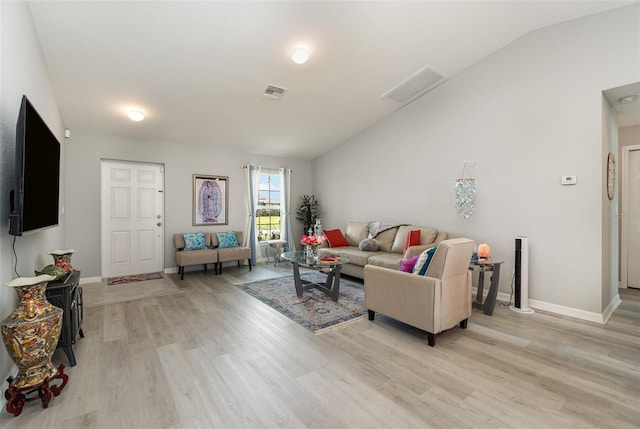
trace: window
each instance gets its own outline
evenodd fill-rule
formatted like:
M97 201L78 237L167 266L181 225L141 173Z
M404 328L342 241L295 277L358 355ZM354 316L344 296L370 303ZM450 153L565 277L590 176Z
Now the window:
M280 227L281 205L281 177L279 173L264 171L260 173L259 181L258 200L258 207L256 211L256 225L258 241L263 241L273 239L280 239L281 235Z

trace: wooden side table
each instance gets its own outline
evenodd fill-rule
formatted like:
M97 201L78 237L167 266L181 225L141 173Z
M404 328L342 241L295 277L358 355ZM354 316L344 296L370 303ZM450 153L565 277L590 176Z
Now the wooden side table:
M78 337L84 338L84 334L82 329L83 313L83 305L82 288L79 284L80 278L80 271L76 270L64 281L51 282L47 285L46 294L47 300L52 304L63 309L63 324L57 348L62 348L69 361L69 365L72 367L76 365L76 361L73 349Z
M470 263L469 269L470 271L479 270L478 284L476 298L472 304L474 308L478 308L483 310L484 314L491 316L495 307L499 285L500 271L500 267L505 261L494 261L490 259L479 259ZM492 274L488 295L483 303L484 287L484 272L491 272Z

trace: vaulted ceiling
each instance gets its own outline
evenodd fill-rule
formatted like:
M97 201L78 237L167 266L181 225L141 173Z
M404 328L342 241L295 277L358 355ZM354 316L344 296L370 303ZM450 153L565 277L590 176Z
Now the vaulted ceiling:
M104 133L137 140L166 141L311 160L403 106L380 96L429 64L449 79L504 46L532 30L632 3L611 1L492 1L343 2L339 1L34 1L30 2L33 18L66 127ZM290 57L293 47L302 44L308 46L311 58L303 65L294 64ZM269 84L287 89L281 99L260 96ZM138 108L147 115L143 122L132 122L124 115L128 108Z

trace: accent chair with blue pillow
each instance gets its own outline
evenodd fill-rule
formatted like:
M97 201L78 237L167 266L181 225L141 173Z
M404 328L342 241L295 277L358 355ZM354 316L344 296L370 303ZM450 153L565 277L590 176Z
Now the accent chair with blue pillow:
M206 272L208 264L213 264L217 274L218 251L211 247L211 233L198 233L174 234L174 246L176 251L175 255L181 280L184 278L185 266L203 265Z
M243 243L243 233L239 231L229 231L231 232L219 233L213 233L211 237L212 239L212 245L218 250L218 257L217 272L221 274L222 272L223 263L226 262L237 261L238 268L240 266L241 262L246 259L248 263L250 272L251 270L251 249L245 246L241 246L240 243Z

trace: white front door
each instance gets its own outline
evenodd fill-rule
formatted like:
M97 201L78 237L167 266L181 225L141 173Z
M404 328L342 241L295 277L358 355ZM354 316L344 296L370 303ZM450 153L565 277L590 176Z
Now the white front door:
M627 250L626 254L627 262L627 287L640 288L640 150L630 150L628 156L628 171L626 175L627 179L624 185L626 188L626 210L624 214L627 227L625 232L626 236Z
M102 277L106 278L119 276L158 272L163 271L164 215L164 165L107 160L103 160L101 164L102 176L102 235Z

